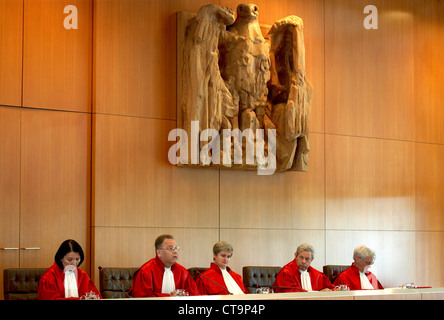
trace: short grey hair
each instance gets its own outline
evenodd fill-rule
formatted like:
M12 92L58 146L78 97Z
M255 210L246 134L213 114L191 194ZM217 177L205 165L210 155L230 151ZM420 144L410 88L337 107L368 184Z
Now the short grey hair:
M364 259L370 256L374 262L375 258L376 260L376 255L374 251L364 245L360 245L362 246L358 246L354 249L353 258L357 257L361 259Z
M217 256L220 252L225 251L229 252L232 256L234 250L233 249L232 245L230 244L226 241L218 241L213 247L213 254Z
M305 243L302 244L297 247L296 254L297 257L301 252L306 251L307 251L311 252L312 256L312 260L314 258L315 252L314 247L312 245Z

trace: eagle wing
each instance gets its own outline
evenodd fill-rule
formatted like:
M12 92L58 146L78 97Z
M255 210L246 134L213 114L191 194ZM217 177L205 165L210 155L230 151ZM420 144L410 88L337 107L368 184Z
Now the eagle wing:
M281 128L287 140L291 140L308 135L309 120L311 109L311 104L313 92L312 86L306 77L305 70L305 51L303 31L303 23L302 19L296 16L289 16L275 22L267 34L266 38L270 46L270 57L271 63L269 89L270 91L269 98L272 104L286 103L283 116L285 117L284 126L286 128Z
M211 4L200 8L196 16L189 25L186 32L183 50L182 85L183 91L182 107L183 121L183 126L186 130L190 127L191 121L199 120L199 131L209 128L219 131L221 129L223 118L229 111L229 107L233 104L231 95L224 82L220 74L219 65L219 61L218 42L223 32L226 32L226 26L234 23L234 15L231 9Z

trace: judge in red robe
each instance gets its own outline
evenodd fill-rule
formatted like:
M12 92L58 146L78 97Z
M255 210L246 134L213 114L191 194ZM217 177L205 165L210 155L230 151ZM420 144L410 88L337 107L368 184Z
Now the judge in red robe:
M240 294L247 294L248 292L243 283L241 276L229 268L228 265L233 253L233 247L225 241L219 241L213 247L213 256L214 262L210 263L210 268L196 277L196 284L201 295L217 295Z
M301 244L297 249L295 255L295 259L283 267L278 274L273 285L274 292L290 292L313 291L328 291L334 288L327 276L321 272L311 267L310 265L314 258L314 248L308 244Z
M134 297L164 297L182 295L184 290L189 295L199 295L197 287L191 275L184 267L177 263L178 257L178 252L179 248L174 238L170 235L162 235L157 238L155 243L156 253L156 257L151 259L139 268L134 274L132 287L128 293Z
M55 256L55 261L53 265L44 272L39 281L38 290L38 300L44 300L79 299L87 294L92 293L95 297L100 299L101 295L85 271L78 268L84 259L84 254L80 245L74 240L66 240L61 245Z
M350 290L360 290L385 289L378 280L376 276L367 269L373 264L376 256L374 252L370 249L365 246L360 246L355 248L353 256L354 261L351 266L338 275L334 282L334 286L343 285L347 285Z

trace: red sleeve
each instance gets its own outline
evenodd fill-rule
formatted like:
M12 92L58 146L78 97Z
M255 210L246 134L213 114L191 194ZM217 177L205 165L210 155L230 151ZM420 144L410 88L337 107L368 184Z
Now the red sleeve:
M199 291L201 295L228 295L229 293L223 278L222 274L214 272L211 268L203 273L203 276L198 276L196 279L196 283ZM242 291L247 294L249 293L245 288L243 284L241 276L233 271L228 271ZM208 280L211 279L212 281Z
M375 287L375 283L377 288L378 289L384 289L384 288L376 277L373 273L370 273L368 277L371 284Z
M350 289L351 290L354 290L352 289L351 289L350 282L348 281L346 281L346 277L341 273L336 277L334 282L333 285L336 286L343 285L343 284L347 285Z
M207 289L207 287L204 283L201 277L199 276L195 279L196 285L200 295L208 295L210 294Z
M64 296L64 291L63 293L60 291L57 283L61 280L57 280L53 275L54 274L46 274L45 277L42 276L39 281L38 290L38 300L54 300L65 299ZM77 298L68 298L72 300Z
M79 298L87 293L92 292L101 299L102 299L102 297L93 282L85 272L81 270L79 270L79 277L78 290Z
M229 294L223 279L222 275L216 272L211 268L204 272L196 278L196 282L200 295L225 295ZM208 280L211 279L212 281Z
M46 271L42 276L39 281L38 292L38 300L73 300L80 299L76 297L65 298L64 280L64 276L63 272L59 272L56 265L54 265ZM78 269L78 280L77 278L78 293L79 297L80 297L91 291L93 292L101 298L101 296L94 284L85 271Z
M276 277L275 282L273 285L276 288L273 288L276 293L289 292L301 292L302 288L301 284L289 270L283 268L278 274ZM296 288L300 288L300 290L296 289ZM295 289L291 289L295 287L296 287ZM278 288L278 287L282 287L283 288Z
M196 282L194 280L190 273L186 270L185 269L186 274L185 275L186 279L185 280L185 289L190 295L191 296L197 296L199 295L199 291L197 288Z
M384 289L384 288L380 282L379 283L379 279L378 281L377 279L378 289Z
M352 274L353 276L352 269L348 268L338 275L334 282L334 286L336 286L344 284L348 286L350 290L361 290L361 286L359 277L353 277Z
M171 294L161 293L162 289L163 278L164 270L158 267L156 258L154 258L137 270L133 279L133 284L129 294L135 297L167 297ZM199 292L192 276L185 268L177 264L172 270L174 277L175 285L176 289L184 289L191 295L199 295Z
M378 285L379 289L384 289L384 288L380 282L378 280Z
M249 294L248 290L245 287L242 280L242 277L238 274L234 272L230 272L231 275L234 279L238 285L245 294Z
M133 284L130 293L133 297L167 297L171 295L158 292L154 292L153 287L153 276L149 269L147 273L145 270L139 269L135 274L133 280Z
M193 278L189 272L184 268L183 267L178 270L180 275L178 280L180 280L176 282L176 289L184 289L192 296L199 295L199 291L195 282Z
M320 278L318 283L318 287L315 290L321 291L320 290L328 288L328 289L332 289L335 287L324 273L320 273Z

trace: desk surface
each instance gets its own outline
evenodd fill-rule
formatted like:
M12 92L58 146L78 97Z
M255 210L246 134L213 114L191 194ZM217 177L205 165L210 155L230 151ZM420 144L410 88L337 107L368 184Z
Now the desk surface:
M281 293L263 294L229 295L197 296L179 297L134 298L135 299L170 300L195 300L199 301L208 300L236 300L240 301L245 300L315 300L444 300L444 288L405 289L397 288L387 288L389 289L376 290L342 291L305 292Z
M131 309L140 308L140 312L145 312L149 305L162 310L165 318L180 319L196 319L196 315L206 319L247 319L270 319L283 319L294 313L297 308L307 308L306 303L297 303L301 301L315 300L316 306L321 302L321 307L316 307L316 316L330 317L336 313L332 305L339 307L337 303L347 303L348 301L365 300L404 300L411 305L413 300L419 301L424 300L444 300L444 288L405 289L397 288L391 288L382 290L341 291L331 292L305 292L262 294L230 295L198 296L179 297L114 299L116 301L141 301L137 303L131 303ZM393 316L397 318L410 318L412 314L412 308L402 308L398 307L383 308L385 317ZM436 315L441 303L429 305L425 308L421 308L422 312L427 312L430 316ZM352 311L361 308L354 302L350 302L353 306ZM115 308L108 308L108 304L103 304L107 306L105 311L117 309ZM306 309L311 312L313 307ZM102 302L94 305L101 306ZM371 304L375 308L376 304Z

